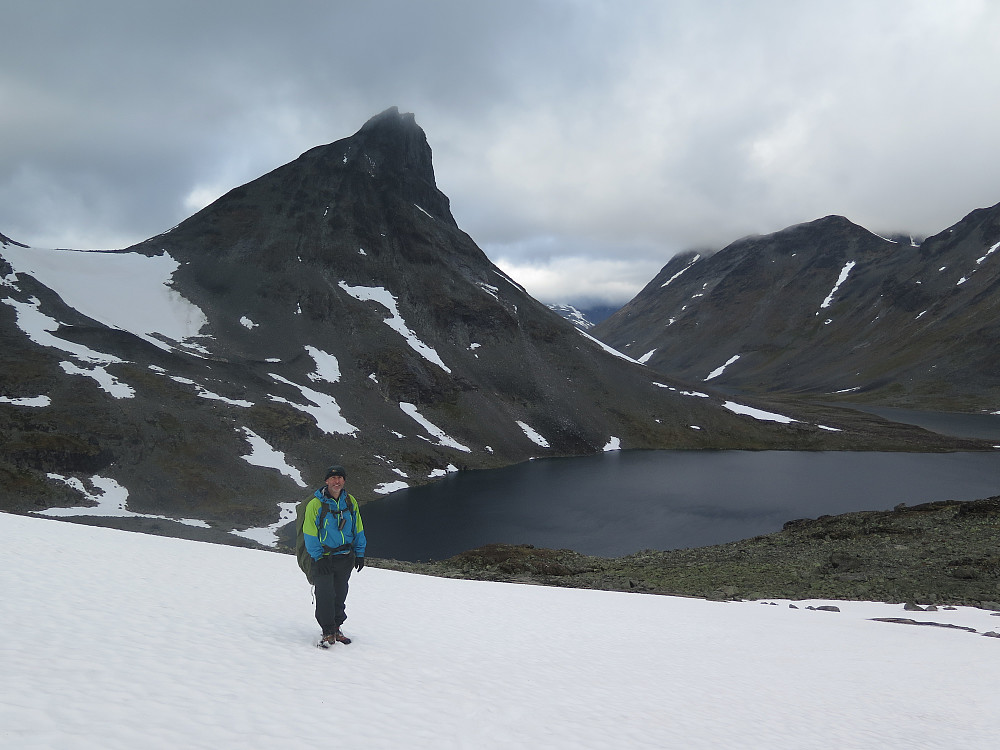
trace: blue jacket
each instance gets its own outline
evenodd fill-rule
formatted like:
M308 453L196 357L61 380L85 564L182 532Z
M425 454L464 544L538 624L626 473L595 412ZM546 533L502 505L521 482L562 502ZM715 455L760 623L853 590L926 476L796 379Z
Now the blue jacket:
M343 489L336 500L328 498L322 488L314 492L314 496L308 503L303 521L303 536L307 551L314 560L318 560L329 551L330 554L346 554L353 552L358 557L365 557L366 539L362 520L357 501ZM322 528L318 528L321 512L324 504L328 510L323 519ZM344 520L343 529L338 529L341 518Z

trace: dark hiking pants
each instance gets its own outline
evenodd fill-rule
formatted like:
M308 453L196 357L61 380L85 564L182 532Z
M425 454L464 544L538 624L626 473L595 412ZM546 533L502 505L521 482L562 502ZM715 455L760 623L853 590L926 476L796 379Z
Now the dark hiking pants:
M315 575L315 617L324 635L333 635L346 619L346 602L349 580L355 561L354 553L333 555L333 571L328 574Z

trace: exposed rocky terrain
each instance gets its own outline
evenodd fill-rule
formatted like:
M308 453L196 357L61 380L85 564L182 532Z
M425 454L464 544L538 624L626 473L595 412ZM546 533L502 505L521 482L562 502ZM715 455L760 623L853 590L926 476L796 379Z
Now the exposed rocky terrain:
M374 565L432 575L722 599L840 599L903 602L919 606L966 605L1000 610L1000 500L1000 496L969 502L941 502L899 507L892 511L862 512L789 521L780 532L711 547L643 552L615 559L586 556L567 550L552 550L514 545L488 545L433 564L373 560Z
M830 216L767 235L740 239L717 253L690 253L674 257L632 301L592 331L593 335L670 376L735 391L849 401L947 411L997 411L1000 386L1000 218L1000 205L974 211L953 226L919 244L906 238L882 238L840 216Z

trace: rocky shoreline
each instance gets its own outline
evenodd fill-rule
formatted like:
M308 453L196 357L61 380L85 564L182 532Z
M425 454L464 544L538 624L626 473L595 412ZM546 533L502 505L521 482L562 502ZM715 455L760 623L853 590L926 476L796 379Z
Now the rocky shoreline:
M490 544L439 562L417 563L372 559L372 566L436 576L707 598L716 600L799 599L869 600L920 605L961 605L1000 610L1000 495L976 501L948 501L896 507L893 511L871 511L790 521L779 532L711 547L662 551L647 550L619 558L592 557L567 550L538 549L528 545Z

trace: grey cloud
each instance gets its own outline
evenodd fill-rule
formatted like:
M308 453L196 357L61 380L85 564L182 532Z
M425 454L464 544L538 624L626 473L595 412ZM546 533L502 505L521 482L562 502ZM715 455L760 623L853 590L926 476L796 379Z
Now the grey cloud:
M565 294L596 295L591 279L609 278L605 296L623 302L643 284L642 276L688 247L720 247L748 233L767 232L836 212L877 231L937 232L974 208L1000 202L997 133L1000 127L1000 6L979 2L846 1L842 3L642 1L627 4L546 0L479 3L456 0L341 2L302 0L279 3L226 0L148 4L121 0L36 1L5 9L6 40L0 51L0 232L34 245L119 246L161 232L219 193L285 163L306 149L350 134L391 104L415 113L433 148L439 186L449 195L458 222L494 257L542 278L547 270L572 268L585 283Z

